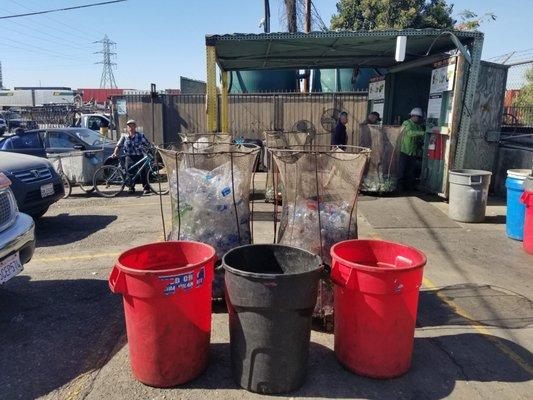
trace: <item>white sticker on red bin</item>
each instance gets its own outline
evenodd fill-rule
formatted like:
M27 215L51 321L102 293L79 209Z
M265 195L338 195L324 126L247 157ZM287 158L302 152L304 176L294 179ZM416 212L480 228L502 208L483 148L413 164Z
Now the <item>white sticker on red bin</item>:
M179 290L187 291L193 288L197 288L202 286L204 282L205 278L205 267L202 267L197 273L193 271L177 275L167 276L162 276L158 278L164 281L168 281L168 283L164 290L164 295L170 295L174 294Z

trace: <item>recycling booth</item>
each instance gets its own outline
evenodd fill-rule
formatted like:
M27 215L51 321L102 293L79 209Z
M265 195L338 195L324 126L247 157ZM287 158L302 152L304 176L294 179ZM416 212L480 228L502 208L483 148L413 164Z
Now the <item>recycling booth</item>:
M421 139L420 170L420 186L426 191L448 198L448 178L450 169L471 169L492 170L497 151L498 136L492 133L499 127L507 74L507 66L480 61L484 34L478 31L426 29L406 29L402 30L350 31L298 33L228 34L206 36L207 68L207 126L210 131L228 131L230 73L235 71L280 70L302 70L353 69L352 80L358 81L362 72L372 75L368 80L368 112L377 111L383 119L376 129L390 130L401 129L401 123L409 118L409 111L416 106L422 108L426 117L425 133ZM388 192L396 189L394 172L395 157L389 157L393 152L378 139L376 151L387 152L370 178L366 177L363 187L366 191ZM402 62L395 59L397 37L405 37L406 51ZM362 129L354 126L356 140L349 144L374 148L360 142ZM217 65L220 70L221 81L220 96L217 87ZM316 88L321 85L312 82L311 87Z

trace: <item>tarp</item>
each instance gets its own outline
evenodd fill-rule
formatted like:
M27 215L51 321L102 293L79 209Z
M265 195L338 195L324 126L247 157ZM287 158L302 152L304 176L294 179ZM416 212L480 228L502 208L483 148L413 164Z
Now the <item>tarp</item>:
M466 31L427 29L405 29L407 30L313 32L309 33L279 33L206 35L206 45L215 46L218 64L225 71L237 70L327 68L363 66L368 67L390 67L398 64L395 60L396 37L400 35L407 36L406 62L424 56L428 53L433 54L449 51L456 48L448 33L453 33L463 45L471 45L475 40L483 38L483 33L476 31Z

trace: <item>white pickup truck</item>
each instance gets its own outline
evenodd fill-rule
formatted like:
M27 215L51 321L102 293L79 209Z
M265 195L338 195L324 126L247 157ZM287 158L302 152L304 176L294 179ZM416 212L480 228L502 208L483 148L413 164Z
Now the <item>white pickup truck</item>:
M74 126L79 127L87 128L96 131L100 131L102 127L106 127L110 130L113 130L113 124L109 116L104 115L100 114L80 114L76 119Z

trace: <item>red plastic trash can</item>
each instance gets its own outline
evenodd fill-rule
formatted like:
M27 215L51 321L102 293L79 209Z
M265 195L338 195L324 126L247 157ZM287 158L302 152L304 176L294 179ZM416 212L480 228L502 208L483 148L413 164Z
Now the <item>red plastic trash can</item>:
M533 254L533 191L524 191L521 196L520 201L525 204L526 209L525 212L524 226L523 237L523 248L528 254Z
M192 380L207 368L211 327L211 290L214 271L215 249L201 242L181 242L164 242L145 245L131 249L120 255L109 278L109 285L112 292L123 294L124 308L131 366L135 377L140 381L148 385L158 387L170 387Z
M375 378L389 378L401 375L410 368L419 293L423 275L423 267L426 263L426 256L415 248L395 243L377 240L350 240L335 244L331 249L332 263L331 278L334 284L334 345L337 358L341 364L354 373Z

